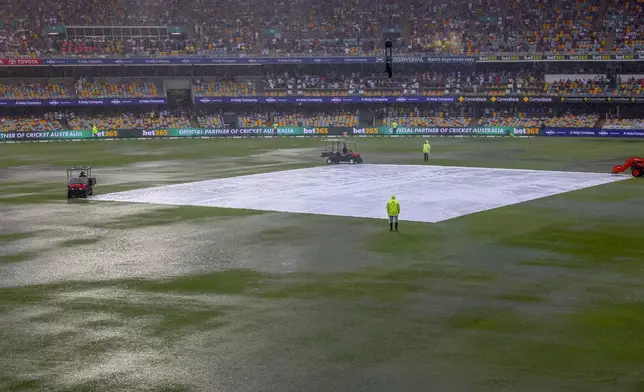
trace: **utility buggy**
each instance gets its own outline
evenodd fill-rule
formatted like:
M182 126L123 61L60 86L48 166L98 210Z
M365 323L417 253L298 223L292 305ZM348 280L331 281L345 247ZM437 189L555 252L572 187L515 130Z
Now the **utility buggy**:
M359 164L363 162L361 155L357 151L357 147L355 141L342 139L327 139L325 145L325 149L320 156L326 159L327 164L337 164L342 162L346 162L350 164Z
M67 169L67 199L78 198L86 198L94 194L94 187L96 184L96 178L91 176L91 166L89 167L72 167Z

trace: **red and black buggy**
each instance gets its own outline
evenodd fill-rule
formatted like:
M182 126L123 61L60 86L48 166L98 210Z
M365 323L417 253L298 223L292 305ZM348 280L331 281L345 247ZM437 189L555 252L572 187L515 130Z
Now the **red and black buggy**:
M87 167L72 167L67 169L67 199L78 198L86 198L94 194L94 187L96 184L96 178L91 176L91 166Z
M327 164L338 164L342 162L346 162L350 164L360 164L364 161L361 156L357 151L357 147L355 141L342 139L326 139L325 149L320 156L326 159Z

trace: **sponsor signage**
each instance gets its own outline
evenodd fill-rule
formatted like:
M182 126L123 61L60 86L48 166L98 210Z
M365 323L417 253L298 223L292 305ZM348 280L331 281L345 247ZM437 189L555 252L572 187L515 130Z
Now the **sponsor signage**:
M272 104L281 103L329 104L349 104L358 103L367 104L396 103L400 104L411 103L476 103L499 104L513 103L522 104L567 103L635 103L644 101L644 97L639 99L635 97L573 97L539 96L464 96L382 96L374 97L356 96L310 97L293 96L285 97L266 97L262 96L244 97L195 97L195 102L199 104L236 104L251 103L256 104L261 103Z
M189 128L183 129L168 129L166 134L160 135L151 133L154 131L149 131L141 137L206 137L229 136L251 136L274 135L274 128L217 128L207 129ZM304 135L304 128L300 127L280 127L277 131L277 135Z
M62 106L126 106L133 105L156 104L167 104L167 98L147 98L143 99L137 98L107 98L105 99L62 99L18 100L0 100L0 107L9 107Z
M509 128L509 134L515 136L539 136L540 132L540 128L534 127L511 127L513 128Z
M72 130L62 130L60 131L36 132L0 132L0 141L23 140L55 140L78 139L86 139L92 137L92 131L88 130L70 131Z
M545 128L540 132L540 136L553 137L584 137L607 138L644 138L644 129L610 129L588 128Z
M296 103L319 104L336 104L359 103L421 103L425 102L448 103L452 103L456 101L456 97L444 96L440 97L430 96L414 96L398 97L394 96L380 97L348 96L326 97L265 97L258 96L254 97L195 97L195 102L200 104L243 103L266 103L270 104L279 103Z
M416 134L427 135L494 135L501 136L508 135L511 128L501 127L411 127L399 126L397 129L395 134L400 135ZM393 129L390 127L381 127L381 134L393 134Z
M376 64L385 62L385 58L381 56L349 56L265 57L197 57L166 56L162 57L84 58L8 58L0 59L0 66L136 66L202 65L236 65L240 64L251 65L274 64ZM418 55L396 56L392 58L393 63L401 64L438 63L460 64L485 63L536 62L595 62L618 61L644 61L644 54L582 54L578 55L566 54L500 55L458 56L422 56Z
M5 58L0 60L0 66L36 66L42 65L42 60L34 58Z
M131 129L101 130L95 134L90 130L66 130L43 132L0 132L0 141L58 140L87 139L161 138L174 137L178 138L187 137L226 137L265 136L274 135L274 130L270 128L215 128L209 129L189 128L169 129ZM471 136L475 135L484 136L529 136L552 137L584 137L607 138L644 138L644 129L555 128L546 128L542 129L534 128L506 127L409 127L401 126L396 130L396 135L434 135ZM364 136L393 135L393 130L389 127L379 127L279 127L276 135L313 136L338 135L360 135Z
M581 55L559 54L536 54L534 55L490 55L478 56L475 61L485 63L492 62L496 63L503 62L563 62L561 61L575 62L579 61L584 62L621 61L644 61L644 54L585 54Z

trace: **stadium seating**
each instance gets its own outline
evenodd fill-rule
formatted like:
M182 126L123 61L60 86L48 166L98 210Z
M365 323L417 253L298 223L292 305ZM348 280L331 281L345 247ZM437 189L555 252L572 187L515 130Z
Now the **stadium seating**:
M151 112L147 113L139 114L126 113L118 115L107 115L103 116L93 115L79 116L68 121L71 129L76 130L91 129L95 125L100 129L110 130L134 128L147 129L172 128L181 128L190 127L191 123L189 117L185 115L178 115L170 113L156 113Z
M269 113L245 113L238 116L238 125L242 127L265 127L272 126L272 124L269 124Z
M613 50L620 52L631 51L640 51L644 50L644 25L641 18L644 14L644 2L636 0L609 0L604 21L604 27L614 33Z
M338 111L333 113L313 113L306 115L302 113L281 113L273 115L273 123L275 123L279 126L301 126L310 127L327 126L350 127L357 126L359 121L357 114L348 112Z
M417 116L412 114L407 116L389 116L384 119L383 125L390 126L395 122L401 126L424 127L464 127L472 125L472 119L463 117L424 116Z
M193 89L195 96L223 97L242 96L257 95L257 90L255 86L252 82L236 82L238 81L227 79L229 80L215 80L200 82L195 82L193 85Z
M54 119L52 115L46 115L42 117L36 116L4 116L0 117L0 131L5 133L10 132L31 132L52 131L65 129L59 120Z
M198 116L197 117L197 123L200 128L221 128L224 126L224 122L220 115L213 115L203 114Z
M599 120L599 115L574 115L552 116L541 116L537 117L528 115L519 114L514 116L499 116L487 117L480 120L479 126L506 127L539 127L542 125L549 127L560 127L564 128L577 127L594 127Z
M77 90L79 98L149 98L163 96L155 83L150 81L138 81L134 80L125 82L115 82L107 80L91 82L86 80L79 80L77 83Z
M604 79L578 79L576 80L562 80L551 83L546 83L544 86L544 92L549 95L580 95L584 96L589 95L597 95L606 94L609 89L608 81Z
M70 97L69 87L64 83L29 82L22 82L24 83L0 84L0 99L19 100L47 99L58 98L63 98Z
M644 129L644 119L638 118L640 119L610 119L605 122L602 128L607 129Z

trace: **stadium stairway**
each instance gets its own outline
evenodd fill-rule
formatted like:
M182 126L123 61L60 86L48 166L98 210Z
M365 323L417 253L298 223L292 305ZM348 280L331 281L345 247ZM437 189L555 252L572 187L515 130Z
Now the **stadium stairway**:
M600 3L597 14L594 27L595 27L595 31L603 31L604 29L603 23L606 16L606 12L608 7L609 2L608 0L604 0L600 2Z
M600 119L595 125L596 128L603 128L604 124L605 126L606 120L602 118L601 118Z
M606 36L605 51L610 52L614 51L614 41L616 36L614 30L609 30Z

